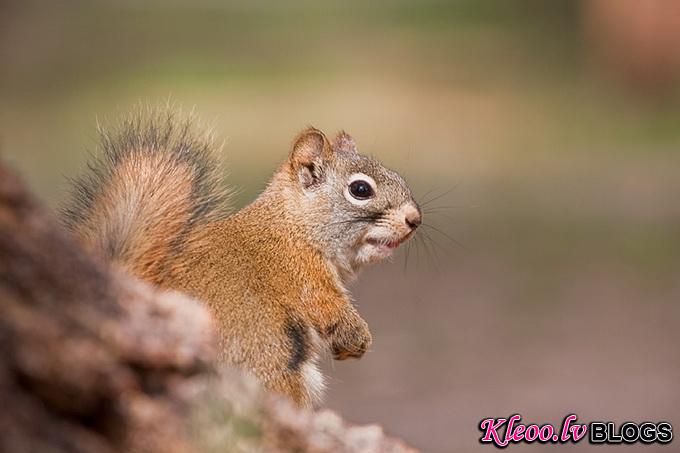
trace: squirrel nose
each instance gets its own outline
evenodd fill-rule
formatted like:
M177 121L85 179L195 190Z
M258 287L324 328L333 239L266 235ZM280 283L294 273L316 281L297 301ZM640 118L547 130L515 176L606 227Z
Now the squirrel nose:
M409 206L405 214L405 222L410 228L415 230L422 222L422 216L420 212L417 208Z

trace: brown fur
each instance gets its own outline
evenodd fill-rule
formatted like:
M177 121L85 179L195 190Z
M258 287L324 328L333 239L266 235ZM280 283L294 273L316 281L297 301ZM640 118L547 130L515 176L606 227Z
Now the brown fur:
M170 284L206 302L214 312L220 326L222 358L252 371L267 387L288 395L302 405L311 405L317 398L312 389L306 388L301 368L290 365L295 344L288 332L288 326L292 325L304 332L305 356L296 359L301 362L314 361L325 345L313 341L314 332L324 343L328 343L338 358L357 357L362 355L370 344L371 336L367 325L355 310L319 251L314 249L293 222L284 214L282 194L273 190L254 203L226 219L206 226L206 237L211 238L211 246L202 249L203 257L188 270L177 274Z
M170 265L187 265L185 261L173 259L173 255L179 255L189 242L201 240L193 233L198 226L225 216L228 205L228 192L221 187L221 167L210 136L194 134L191 119L177 120L176 113L170 110L141 109L126 119L120 127L111 131L100 129L101 151L89 165L89 172L73 182L73 194L70 204L63 210L66 225L76 233L89 249L122 266L139 277L157 284L162 283Z
M289 396L300 405L309 406L319 401L322 379L315 365L320 355L328 348L337 359L362 356L372 341L368 326L353 307L345 285L359 265L348 258L362 236L365 225L374 223L384 230L395 207L407 203L419 211L402 179L374 161L357 154L353 140L343 132L332 145L321 132L310 127L296 138L290 157L282 164L263 193L252 203L231 216L222 215L225 201L208 142L192 135L186 122L177 130L171 114L155 112L148 120L130 119L113 139L104 133L104 156L92 167L92 173L78 183L75 203L67 212L68 225L93 249L120 264L137 276L167 288L180 289L208 304L220 328L220 359L253 373L267 388ZM349 171L370 171L388 190L381 201L391 213L365 212L347 202L333 185ZM399 237L413 232L409 229Z

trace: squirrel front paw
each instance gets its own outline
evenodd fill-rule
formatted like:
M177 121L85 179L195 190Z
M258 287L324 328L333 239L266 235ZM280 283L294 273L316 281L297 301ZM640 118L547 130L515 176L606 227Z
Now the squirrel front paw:
M344 360L350 358L359 358L365 353L372 342L372 337L367 324L358 314L330 325L327 330L327 337L334 360Z

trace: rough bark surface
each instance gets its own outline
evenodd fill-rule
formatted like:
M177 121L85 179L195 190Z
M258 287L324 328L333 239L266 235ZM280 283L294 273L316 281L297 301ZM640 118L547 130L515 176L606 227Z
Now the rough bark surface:
M0 368L0 451L15 452L219 452L227 451L392 452L413 451L400 442L386 437L378 426L352 426L330 411L313 412L297 410L284 400L262 393L256 383L237 371L214 366L215 351L214 332L210 317L201 304L179 293L163 292L125 275L86 253L28 193L19 180L0 162Z

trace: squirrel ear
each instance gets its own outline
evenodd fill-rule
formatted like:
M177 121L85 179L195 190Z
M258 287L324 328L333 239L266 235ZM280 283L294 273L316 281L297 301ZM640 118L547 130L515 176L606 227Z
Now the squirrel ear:
M341 151L353 153L357 153L357 149L356 144L353 138L348 134L344 131L340 131L335 138L333 144L333 149L336 151Z
M304 187L308 187L317 184L323 180L324 174L324 161L332 157L332 151L330 143L324 134L320 130L310 127L300 133L294 142L290 160L292 168L299 178Z

